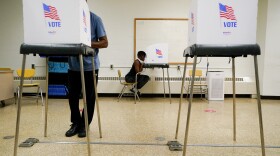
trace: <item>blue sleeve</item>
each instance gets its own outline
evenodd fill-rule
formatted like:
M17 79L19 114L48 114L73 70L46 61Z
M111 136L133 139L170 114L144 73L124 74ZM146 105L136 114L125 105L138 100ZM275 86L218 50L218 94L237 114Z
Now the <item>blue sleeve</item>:
M96 21L97 26L96 27L97 38L99 38L105 36L106 36L106 32L102 21L100 17L98 17Z

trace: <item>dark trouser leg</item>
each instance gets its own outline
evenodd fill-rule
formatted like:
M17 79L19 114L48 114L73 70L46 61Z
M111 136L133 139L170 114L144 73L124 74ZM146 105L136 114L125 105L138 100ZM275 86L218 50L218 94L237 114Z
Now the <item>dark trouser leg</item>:
M95 99L96 99L93 80L93 75L92 71L86 71L85 74L85 79L86 95L87 108L88 114L88 124L90 125L91 122L93 118L95 105ZM95 70L96 78L95 76L96 83L97 85L98 79L98 70ZM84 111L83 109L82 118L83 119L84 117ZM84 119L82 122L82 126L84 126Z
M125 76L125 81L129 83L134 83L135 81L135 76Z
M149 76L145 75L138 75L137 78L137 83L138 81L137 85L137 89L141 89L149 80Z
M69 99L69 103L71 114L71 122L74 124L80 124L82 120L80 113L79 106L79 99L81 91L81 79L80 72L78 71L73 71L69 70L68 73L68 79Z

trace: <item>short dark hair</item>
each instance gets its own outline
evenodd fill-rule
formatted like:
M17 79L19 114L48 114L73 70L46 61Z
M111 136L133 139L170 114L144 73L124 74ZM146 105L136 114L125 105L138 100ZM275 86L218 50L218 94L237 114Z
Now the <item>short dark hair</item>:
M138 51L137 56L138 57L142 56L146 57L146 53L143 51Z

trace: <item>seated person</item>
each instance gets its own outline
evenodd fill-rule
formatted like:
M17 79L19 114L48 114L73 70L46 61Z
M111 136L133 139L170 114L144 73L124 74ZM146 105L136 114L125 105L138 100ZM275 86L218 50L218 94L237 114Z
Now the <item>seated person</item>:
M125 81L130 83L134 83L135 82L135 78L136 74L142 72L145 58L146 58L146 53L144 51L140 51L137 53L137 57L138 57L134 62L132 66L132 67L128 73L125 77ZM150 79L149 76L145 75L138 74L137 77L137 88L132 88L131 90L132 92L136 92L136 90L138 94L141 92L137 91L142 88L149 80Z

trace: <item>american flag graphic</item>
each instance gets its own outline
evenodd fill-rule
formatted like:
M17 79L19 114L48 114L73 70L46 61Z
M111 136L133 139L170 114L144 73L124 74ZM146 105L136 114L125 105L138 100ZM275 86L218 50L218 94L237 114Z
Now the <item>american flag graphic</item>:
M158 55L162 55L162 53L160 49L156 49L156 54Z
M224 5L220 3L219 4L220 12L220 16L221 18L225 18L231 20L236 20L236 18L234 14L234 9L233 11L232 7L225 5Z
M84 10L83 11L83 22L85 25L86 27L87 25L86 20L86 16Z
M49 6L43 3L43 5L44 13L45 17L50 18L56 20L60 20L59 15L58 17L57 11L55 7L49 5Z

